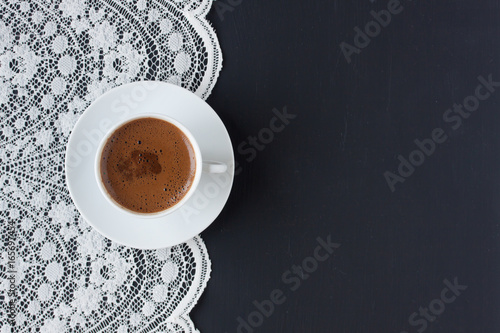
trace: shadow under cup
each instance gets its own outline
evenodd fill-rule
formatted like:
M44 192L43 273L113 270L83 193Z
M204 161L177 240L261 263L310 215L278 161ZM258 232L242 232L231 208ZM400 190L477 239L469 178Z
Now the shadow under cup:
M95 172L100 190L108 201L121 211L143 218L164 216L181 207L195 191L201 177L202 167L201 153L198 145L192 134L181 124L172 118L157 114L143 114L128 119L111 129L101 142L97 150L95 165Z

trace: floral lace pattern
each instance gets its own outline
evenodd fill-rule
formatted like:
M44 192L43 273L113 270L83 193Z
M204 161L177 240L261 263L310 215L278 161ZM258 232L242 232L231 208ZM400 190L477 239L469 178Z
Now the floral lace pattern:
M65 184L64 165L65 148L73 126L88 105L106 91L118 85L139 80L156 80L174 83L192 91L202 98L208 98L221 69L221 52L214 31L205 19L213 0L36 0L32 1L2 0L0 6L0 249L0 332L10 332L15 325L15 332L197 332L188 314L205 288L210 272L210 262L203 241L198 236L184 244L161 250L146 251L120 246L101 236L82 219L72 202Z

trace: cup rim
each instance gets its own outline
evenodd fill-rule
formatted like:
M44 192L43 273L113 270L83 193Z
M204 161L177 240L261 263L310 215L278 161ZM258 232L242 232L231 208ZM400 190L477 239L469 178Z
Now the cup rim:
M103 195L110 204L119 210L133 216L145 219L162 217L170 214L183 206L195 192L201 178L202 168L202 157L200 149L196 140L190 131L178 121L171 117L157 113L144 113L132 116L118 123L109 130L107 132L101 140L97 148L94 164L94 171L97 183L100 190ZM142 213L133 211L121 205L112 198L102 183L100 162L103 150L106 143L109 138L117 129L130 122L141 118L154 118L166 121L179 128L188 139L192 146L195 154L196 169L193 181L189 190L179 202L173 206L162 211L151 213Z

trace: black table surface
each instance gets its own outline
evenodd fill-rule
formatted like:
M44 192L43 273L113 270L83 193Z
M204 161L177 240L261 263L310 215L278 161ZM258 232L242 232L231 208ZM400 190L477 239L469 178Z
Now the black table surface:
M500 332L500 1L340 0L301 1L219 0L208 17L216 29L224 56L224 67L209 102L227 126L239 165L230 199L218 219L202 234L213 264L209 285L191 315L200 332L455 332Z

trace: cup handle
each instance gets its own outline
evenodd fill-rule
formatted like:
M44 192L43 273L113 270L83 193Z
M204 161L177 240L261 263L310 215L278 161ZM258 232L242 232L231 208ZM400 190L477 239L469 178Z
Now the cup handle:
M227 171L227 165L221 162L209 161L204 161L203 164L202 171L208 173L223 173Z

